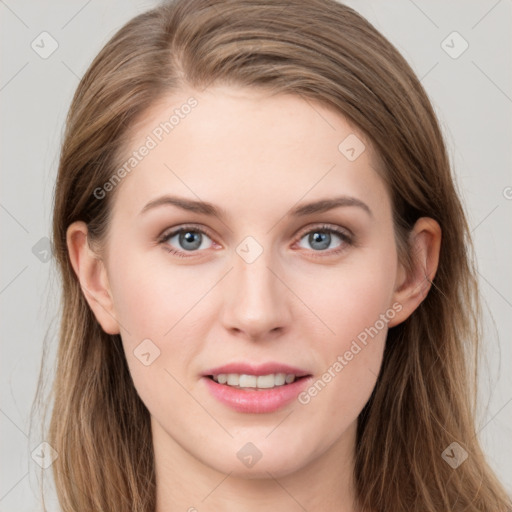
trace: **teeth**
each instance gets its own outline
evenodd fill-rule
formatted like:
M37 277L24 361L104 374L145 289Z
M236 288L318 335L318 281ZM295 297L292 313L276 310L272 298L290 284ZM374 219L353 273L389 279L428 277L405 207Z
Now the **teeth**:
M284 385L286 381L286 376L284 373L274 374L274 385L277 386ZM295 381L295 377L292 375L293 378L291 382L293 382L294 379Z
M239 387L247 388L248 387L254 388L257 387L258 377L253 375L249 375L243 374L239 376L238 383Z
M279 374L273 374L258 376L243 374L221 374L213 376L213 380L221 384L226 384L230 386L242 388L249 388L268 389L295 382L296 376L292 374L277 373Z
M237 374L228 374L227 377L227 384L231 386L238 386L239 384L239 377L241 377Z

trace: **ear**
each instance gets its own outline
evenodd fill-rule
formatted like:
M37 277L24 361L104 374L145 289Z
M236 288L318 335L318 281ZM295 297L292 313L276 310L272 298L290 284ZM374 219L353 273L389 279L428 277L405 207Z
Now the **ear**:
M106 333L111 334L120 334L120 329L114 311L114 306L105 266L98 254L91 249L88 242L88 231L87 224L81 221L73 222L68 228L66 236L69 255L71 263L80 283L84 295L96 318Z
M426 297L430 289L438 267L442 233L439 225L433 218L423 217L417 220L410 234L410 244L412 252L412 259L413 267L409 273L400 265L395 286L393 301L399 304L403 307L387 325L392 327L401 323L411 315Z

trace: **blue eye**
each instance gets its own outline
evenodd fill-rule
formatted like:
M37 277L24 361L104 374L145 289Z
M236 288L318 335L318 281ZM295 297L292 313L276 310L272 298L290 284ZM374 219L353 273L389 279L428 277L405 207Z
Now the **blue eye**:
M326 252L325 249L328 249L331 244L336 238L341 241L334 247L330 247L333 249L343 248L344 245L351 245L352 242L350 237L347 233L329 226L321 226L305 233L299 240L307 239L307 242L315 252ZM340 250L334 251L336 254ZM301 245L299 246L303 247L305 246Z
M201 249L206 249L209 247L204 243L206 238L210 239L207 234L202 230L196 227L192 228L183 227L179 229L164 235L159 241L169 252L181 257L187 257L182 253L191 252L195 252ZM176 239L174 243L178 245L178 248L168 247L173 239Z
M208 241L213 242L210 237L204 230L194 226L183 226L173 231L163 234L158 241L169 253L183 258L193 256L198 252L209 248ZM334 255L340 253L348 246L353 244L352 237L347 232L326 225L322 225L303 233L299 239L299 247L309 249L300 243L305 238L314 252L319 253L327 253L327 255ZM332 242L337 239L340 241L333 247L331 247ZM316 254L319 256L324 254Z

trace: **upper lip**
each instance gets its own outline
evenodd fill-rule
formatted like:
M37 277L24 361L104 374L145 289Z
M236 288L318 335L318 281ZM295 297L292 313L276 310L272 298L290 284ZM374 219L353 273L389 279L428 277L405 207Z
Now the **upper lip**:
M288 365L276 362L269 362L261 364L255 364L244 362L235 362L213 368L203 373L204 376L209 376L223 374L242 374L259 376L280 373L289 374L293 374L297 377L301 377L310 375L310 373L302 369Z

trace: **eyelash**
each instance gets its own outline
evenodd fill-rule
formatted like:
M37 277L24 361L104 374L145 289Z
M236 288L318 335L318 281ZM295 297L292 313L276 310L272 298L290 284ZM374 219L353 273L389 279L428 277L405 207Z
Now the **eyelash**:
M320 225L308 230L308 231L301 232L296 241L300 241L305 236L311 233L316 232L334 233L344 242L336 249L328 251L311 251L314 253L314 257L324 257L322 253L332 256L339 254L345 250L347 245L350 246L355 245L352 236L341 230L328 225ZM190 231L203 234L211 239L213 238L208 232L203 229L193 225L185 225L171 232L166 232L158 238L158 244L161 244L167 252L181 258L186 258L193 257L195 253L202 251L191 251L191 256L184 255L184 251L179 251L169 246L167 242L169 239L180 233Z

